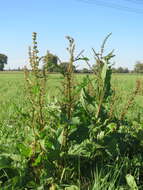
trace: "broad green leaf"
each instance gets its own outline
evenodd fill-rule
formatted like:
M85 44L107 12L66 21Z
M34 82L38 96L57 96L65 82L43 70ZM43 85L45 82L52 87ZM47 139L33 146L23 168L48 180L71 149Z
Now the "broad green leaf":
M38 166L40 163L42 158L40 154L35 160L35 161L32 165L34 166Z
M32 149L29 147L21 143L22 144L18 144L17 146L22 156L29 157L30 157L32 153Z
M106 75L108 68L108 67L107 63L104 63L104 66L103 66L101 75L103 83L103 85L106 77Z
M46 151L45 144L45 139L40 139L39 142L42 149L42 150Z
M130 188L130 190L138 190L138 188L136 182L134 178L131 174L127 174L126 176L126 180L128 185Z
M12 159L9 157L1 156L0 159L0 169L12 167L11 166Z
M73 117L71 122L72 122L73 125L78 125L80 122L80 118L78 117Z

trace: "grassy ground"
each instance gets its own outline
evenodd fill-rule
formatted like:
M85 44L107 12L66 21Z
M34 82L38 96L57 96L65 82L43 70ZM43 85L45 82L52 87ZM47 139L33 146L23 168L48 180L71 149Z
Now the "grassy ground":
M10 114L12 114L14 105L22 104L24 99L24 76L23 72L0 72L0 95L1 93L0 100L0 107L3 109L0 109L0 120L3 121L7 119ZM112 78L112 85L116 90L116 94L121 98L118 98L118 104L119 110L124 109L125 104L127 103L133 92L136 86L136 81L138 80L143 81L143 75L129 74L114 74ZM48 89L50 95L53 96L60 97L60 92L59 94L60 87L62 80L62 76L59 74L50 74L48 77L47 91ZM142 91L135 98L135 103L130 111L129 113L129 117L135 117L137 118L142 109L140 108L143 106ZM76 74L76 79L80 82L83 77L86 77L86 75L78 74ZM137 111L132 113L132 109L133 109Z
M24 76L23 72L0 72L0 88L1 94L0 101L4 100L4 101L16 95L17 91L21 91L21 92L25 89L20 87L24 87ZM112 86L118 89L123 93L127 93L127 94L131 92L135 89L137 79L138 80L142 80L143 82L143 75L135 74L114 74L112 78ZM51 95L54 95L58 93L58 89L62 80L62 76L59 74L50 74L48 78L48 90L50 91ZM83 77L86 77L86 74L76 74L76 77L79 82Z
M23 142L24 147L32 136L27 135L27 129L30 129L26 126L29 124L28 118L31 116L27 114L32 105L27 103L25 95L25 87L24 74L21 72L0 72L0 94L1 92L0 101L0 128L1 126L0 135L0 142L2 146L2 152L8 152L8 155L19 155L17 150L22 150L19 148L19 143ZM112 77L112 86L116 93L116 107L115 111L118 117L114 117L115 119L118 118L120 119L120 115L124 110L130 101L130 99L134 99L134 103L130 103L130 108L127 115L127 127L125 124L124 129L128 131L132 129L136 129L137 123L141 124L143 120L143 112L142 87L138 94L134 98L134 93L136 86L136 81L140 80L142 86L143 76L139 75L127 74L114 74ZM59 89L62 81L62 76L58 74L50 74L48 77L47 91L49 92L48 95L53 96L60 98L60 93ZM103 173L103 177L102 176L102 167L100 172L96 172L95 181L93 189L99 189L99 183L103 184L103 181L106 186L101 189L110 189L111 183L114 182L114 176L116 179L116 173L109 175L111 173L110 171L104 176L104 170ZM112 146L119 142L122 146L121 142L125 139L120 139L118 136L114 136L114 129L112 134L111 130L110 132L108 142L106 145L105 149L101 149L101 154L105 155L105 150L109 153L110 160L113 152L113 155L118 153L116 151L116 146ZM142 149L138 146L138 141L135 141L137 144L127 139L129 138L126 131L125 142L124 140L123 148L129 142L128 148L131 142L131 149L134 144L140 150ZM78 82L82 81L82 78L87 76L85 75L76 74L76 78ZM122 132L116 133L120 136L123 137L122 125L124 125L123 123L120 123L120 127ZM114 126L114 120L111 120L110 124L107 128ZM23 156L25 156L25 150L30 150L23 148L24 151L21 157L23 162ZM141 159L136 153L136 152L132 154L135 155L135 159ZM134 171L128 170L125 175L131 172L134 176ZM141 135L136 136L136 132L132 137L134 139ZM119 169L116 166L113 171L117 171L117 174ZM19 157L14 157L17 163ZM113 101L109 101L108 105L112 104ZM131 162L130 157L129 159L126 163ZM132 169L136 168L135 163ZM136 180L140 178L136 175ZM57 119L59 117L58 113L56 118ZM134 159L132 159L132 163L134 163ZM139 164L143 162L139 160ZM89 183L94 183L94 178L93 181ZM82 122L81 126L84 126ZM54 121L54 124L56 120L52 120ZM13 148L15 150L12 152ZM23 163L22 161L18 163ZM99 179L97 178L99 174ZM90 112L90 109L87 110ZM126 120L123 121L126 123ZM105 179L105 182L102 180ZM118 137L118 141L116 138ZM106 141L106 134L105 139ZM110 182L109 184L108 179ZM142 136L142 130L141 133ZM105 158L106 161L106 155ZM125 182L122 183L125 184Z

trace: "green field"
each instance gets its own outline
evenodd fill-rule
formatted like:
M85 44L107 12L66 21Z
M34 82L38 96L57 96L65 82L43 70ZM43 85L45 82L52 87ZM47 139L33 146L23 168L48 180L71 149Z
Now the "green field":
M0 72L0 83L1 95L0 100L3 101L7 101L9 98L11 101L11 97L13 99L17 93L21 93L21 95L23 94L24 90L24 73L22 72L16 72L12 71L14 72ZM114 74L112 77L112 85L113 89L114 87L120 90L123 94L126 93L130 93L134 90L136 85L136 81L139 80L143 81L143 75L137 74ZM59 74L49 74L48 79L48 91L50 91L50 94L53 95L57 95L58 91L59 86L60 87L62 79L62 76ZM86 77L86 74L75 74L76 78L77 81L81 81L83 77ZM20 96L16 96L16 99L21 99L21 97Z
M33 83L29 89L24 77L24 72L0 72L0 144L0 189L5 190L49 190L110 190L125 190L130 189L137 190L137 186L143 189L142 178L143 132L143 76L135 74L113 74L111 80L111 89L108 89L108 99L102 102L102 108L96 96L96 89L99 94L96 84L101 83L90 73L89 78L96 82L92 84L96 85L95 94L93 94L93 88L90 92L86 83L86 91L92 94L84 94L81 87L75 100L74 112L72 106L61 92L64 77L60 74L50 74L47 76L46 95L40 93L42 83L40 78L35 78L34 81L40 81L40 83ZM87 77L87 74L74 74L75 84L79 87ZM68 125L69 134L68 145L63 145L61 139L65 137L63 132ZM68 119L68 109L63 106L71 106L72 117ZM97 108L101 108L99 116L94 114L99 112ZM63 146L68 147L67 150L62 149ZM44 101L44 103L40 103L42 97ZM139 87L136 94L137 83ZM28 80L33 81L33 76ZM108 77L105 84L109 82ZM102 84L99 88L103 89Z
M22 104L24 100L25 94L24 96L25 90L25 86L24 73L22 72L16 72L12 71L14 72L0 72L0 87L1 91L0 102L1 109L0 113L0 117L3 117L3 119L7 120L10 113L11 115L11 112L12 114L13 104ZM140 80L143 85L143 76L138 74L115 74L113 75L112 76L112 88L115 88L116 92L119 96L121 98L118 102L119 109L123 109L124 106L127 102L129 98L132 94L136 87L136 80ZM47 84L47 92L48 96L53 97L60 98L61 94L60 95L60 90L62 79L62 75L58 74L49 74ZM132 108L131 110L129 110L130 117L135 117L142 109L143 104L143 100L142 96L143 90L141 90L141 91L135 98L135 106L134 104L133 109L135 108L136 109L136 113L132 112ZM83 78L87 76L86 74L75 74L76 81L81 82Z

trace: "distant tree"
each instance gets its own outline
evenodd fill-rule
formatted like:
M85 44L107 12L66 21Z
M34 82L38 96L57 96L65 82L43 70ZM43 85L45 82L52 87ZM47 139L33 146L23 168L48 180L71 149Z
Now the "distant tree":
M116 68L112 68L112 73L117 73L117 69Z
M117 69L118 74L119 73L124 73L124 68L120 67Z
M129 73L130 72L128 68L118 67L120 68L112 68L112 72L115 73Z
M43 66L47 71L52 72L59 72L63 74L65 74L67 70L67 68L69 64L69 62L60 62L60 64L58 64L58 58L57 56L53 54L48 51L47 50L47 54L43 57L43 60L44 66ZM76 68L73 64L73 72L76 72Z
M8 60L7 56L3 54L0 54L0 71L3 71L4 69L4 65L7 64L7 60Z
M135 65L134 68L134 72L139 73L143 73L143 62L138 61Z
M68 62L61 62L59 65L59 72L63 74L65 74L67 70L67 68Z
M90 72L87 68L83 68L82 71L82 73L90 73Z
M54 55L48 51L47 52L43 59L44 67L46 69L50 72L57 72L58 70L58 57L55 55Z
M129 73L130 72L128 68L124 68L124 73Z
M59 68L59 72L62 72L60 73L65 74L67 71L67 67L68 69L69 62L61 62L58 67ZM73 72L76 72L76 68L73 64Z

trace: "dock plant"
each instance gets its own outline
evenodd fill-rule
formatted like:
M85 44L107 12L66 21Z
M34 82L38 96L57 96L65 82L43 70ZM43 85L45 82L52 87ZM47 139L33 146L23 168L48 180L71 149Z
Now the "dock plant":
M41 63L45 62L44 56L39 56L37 41L37 33L34 32L32 36L32 45L29 49L29 65L24 72L25 79L24 84L24 97L21 105L13 104L14 111L7 123L1 124L0 138L0 189L5 190L63 190L83 190L102 189L106 190L135 189L143 189L143 139L143 130L141 120L137 121L128 120L127 113L132 108L136 96L141 92L141 81L138 80L134 91L123 106L124 108L119 112L117 102L121 100L119 95L111 83L112 75L112 59L115 55L113 50L105 55L105 45L111 34L106 37L101 46L99 53L92 49L94 65L89 58L85 56L83 49L77 56L75 42L73 38L68 36L66 38L69 44L67 50L69 57L68 62L63 62L56 55L56 66L50 62L49 67L41 67ZM56 67L60 72L59 76L61 82L58 93L60 97L51 97L51 93L48 87L51 75L49 70ZM77 81L77 77L74 72L75 64L79 62L85 62L90 69L92 73L83 76L81 81Z

